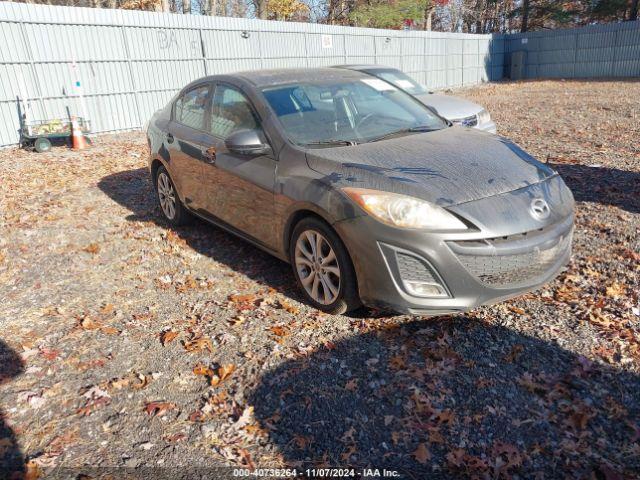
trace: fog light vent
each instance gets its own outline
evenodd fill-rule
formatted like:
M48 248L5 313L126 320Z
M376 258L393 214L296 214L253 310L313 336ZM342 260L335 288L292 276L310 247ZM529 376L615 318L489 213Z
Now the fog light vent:
M446 290L441 284L432 268L424 261L417 257L400 251L396 251L396 259L400 276L406 290L412 295L423 297L447 297L449 296Z
M408 292L415 296L426 297L448 297L447 293L444 290L439 284L420 282L404 281L404 284Z

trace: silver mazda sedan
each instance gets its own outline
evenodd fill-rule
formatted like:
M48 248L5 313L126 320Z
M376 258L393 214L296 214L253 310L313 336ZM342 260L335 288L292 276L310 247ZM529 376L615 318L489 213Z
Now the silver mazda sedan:
M466 99L450 95L439 94L428 91L427 88L417 82L407 74L398 69L379 65L342 65L334 67L360 71L388 82L414 96L423 103L433 109L440 115L455 124L475 128L493 133L497 131L495 123L486 109L479 105Z
M358 71L330 69L265 70L202 78L184 87L165 108L153 114L146 131L150 148L150 170L162 212L171 225L179 225L194 215L220 226L292 265L297 282L309 303L325 312L342 313L364 305L423 315L462 311L518 295L550 281L570 258L574 213L573 195L558 174L504 138L470 128L451 126L412 96L390 84Z

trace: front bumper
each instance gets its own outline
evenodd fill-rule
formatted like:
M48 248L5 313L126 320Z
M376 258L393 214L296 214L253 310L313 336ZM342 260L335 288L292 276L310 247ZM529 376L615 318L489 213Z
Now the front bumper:
M349 250L356 272L360 297L366 305L386 308L405 313L432 315L466 311L481 305L501 301L535 289L551 280L570 259L574 217L574 198L557 174L542 182L514 191L479 200L448 207L450 211L468 220L478 228L461 232L431 232L395 228L381 223L367 215L336 222L334 226ZM420 297L410 293L411 289L407 287L407 274L413 282L421 275L427 278L425 284L439 279L447 296L435 298ZM534 198L545 198L552 213L544 220L538 220L527 212ZM414 259L399 258L399 252Z
M356 272L360 297L365 305L389 309L399 312L420 315L435 315L467 311L483 304L495 303L535 289L551 280L570 259L573 227L573 216L540 231L530 239L487 243L480 233L459 235L437 234L414 231L401 231L381 224L367 215L339 222L334 225L350 252ZM412 295L407 288L398 261L398 255L410 255L427 267L429 280L438 279L448 294L447 298L426 298ZM524 265L529 261L529 270L518 264L518 257ZM487 274L483 275L480 265L485 264ZM531 266L537 257L541 264ZM517 276L522 271L531 274ZM415 277L416 272L414 268L411 274Z

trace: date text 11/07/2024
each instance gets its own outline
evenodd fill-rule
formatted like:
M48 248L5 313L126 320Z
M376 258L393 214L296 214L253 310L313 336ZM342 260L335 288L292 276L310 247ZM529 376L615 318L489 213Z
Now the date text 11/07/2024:
M400 477L400 474L394 470L371 468L360 469L344 468L316 468L300 470L296 469L268 469L233 469L233 477L244 477L285 478L305 477L306 478L395 478Z

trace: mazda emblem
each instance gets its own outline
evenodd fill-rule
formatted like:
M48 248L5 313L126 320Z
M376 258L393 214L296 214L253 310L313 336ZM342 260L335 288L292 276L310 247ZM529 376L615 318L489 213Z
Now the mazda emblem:
M550 208L547 202L544 199L538 198L531 202L530 210L531 214L535 219L542 220L546 219L551 214Z

